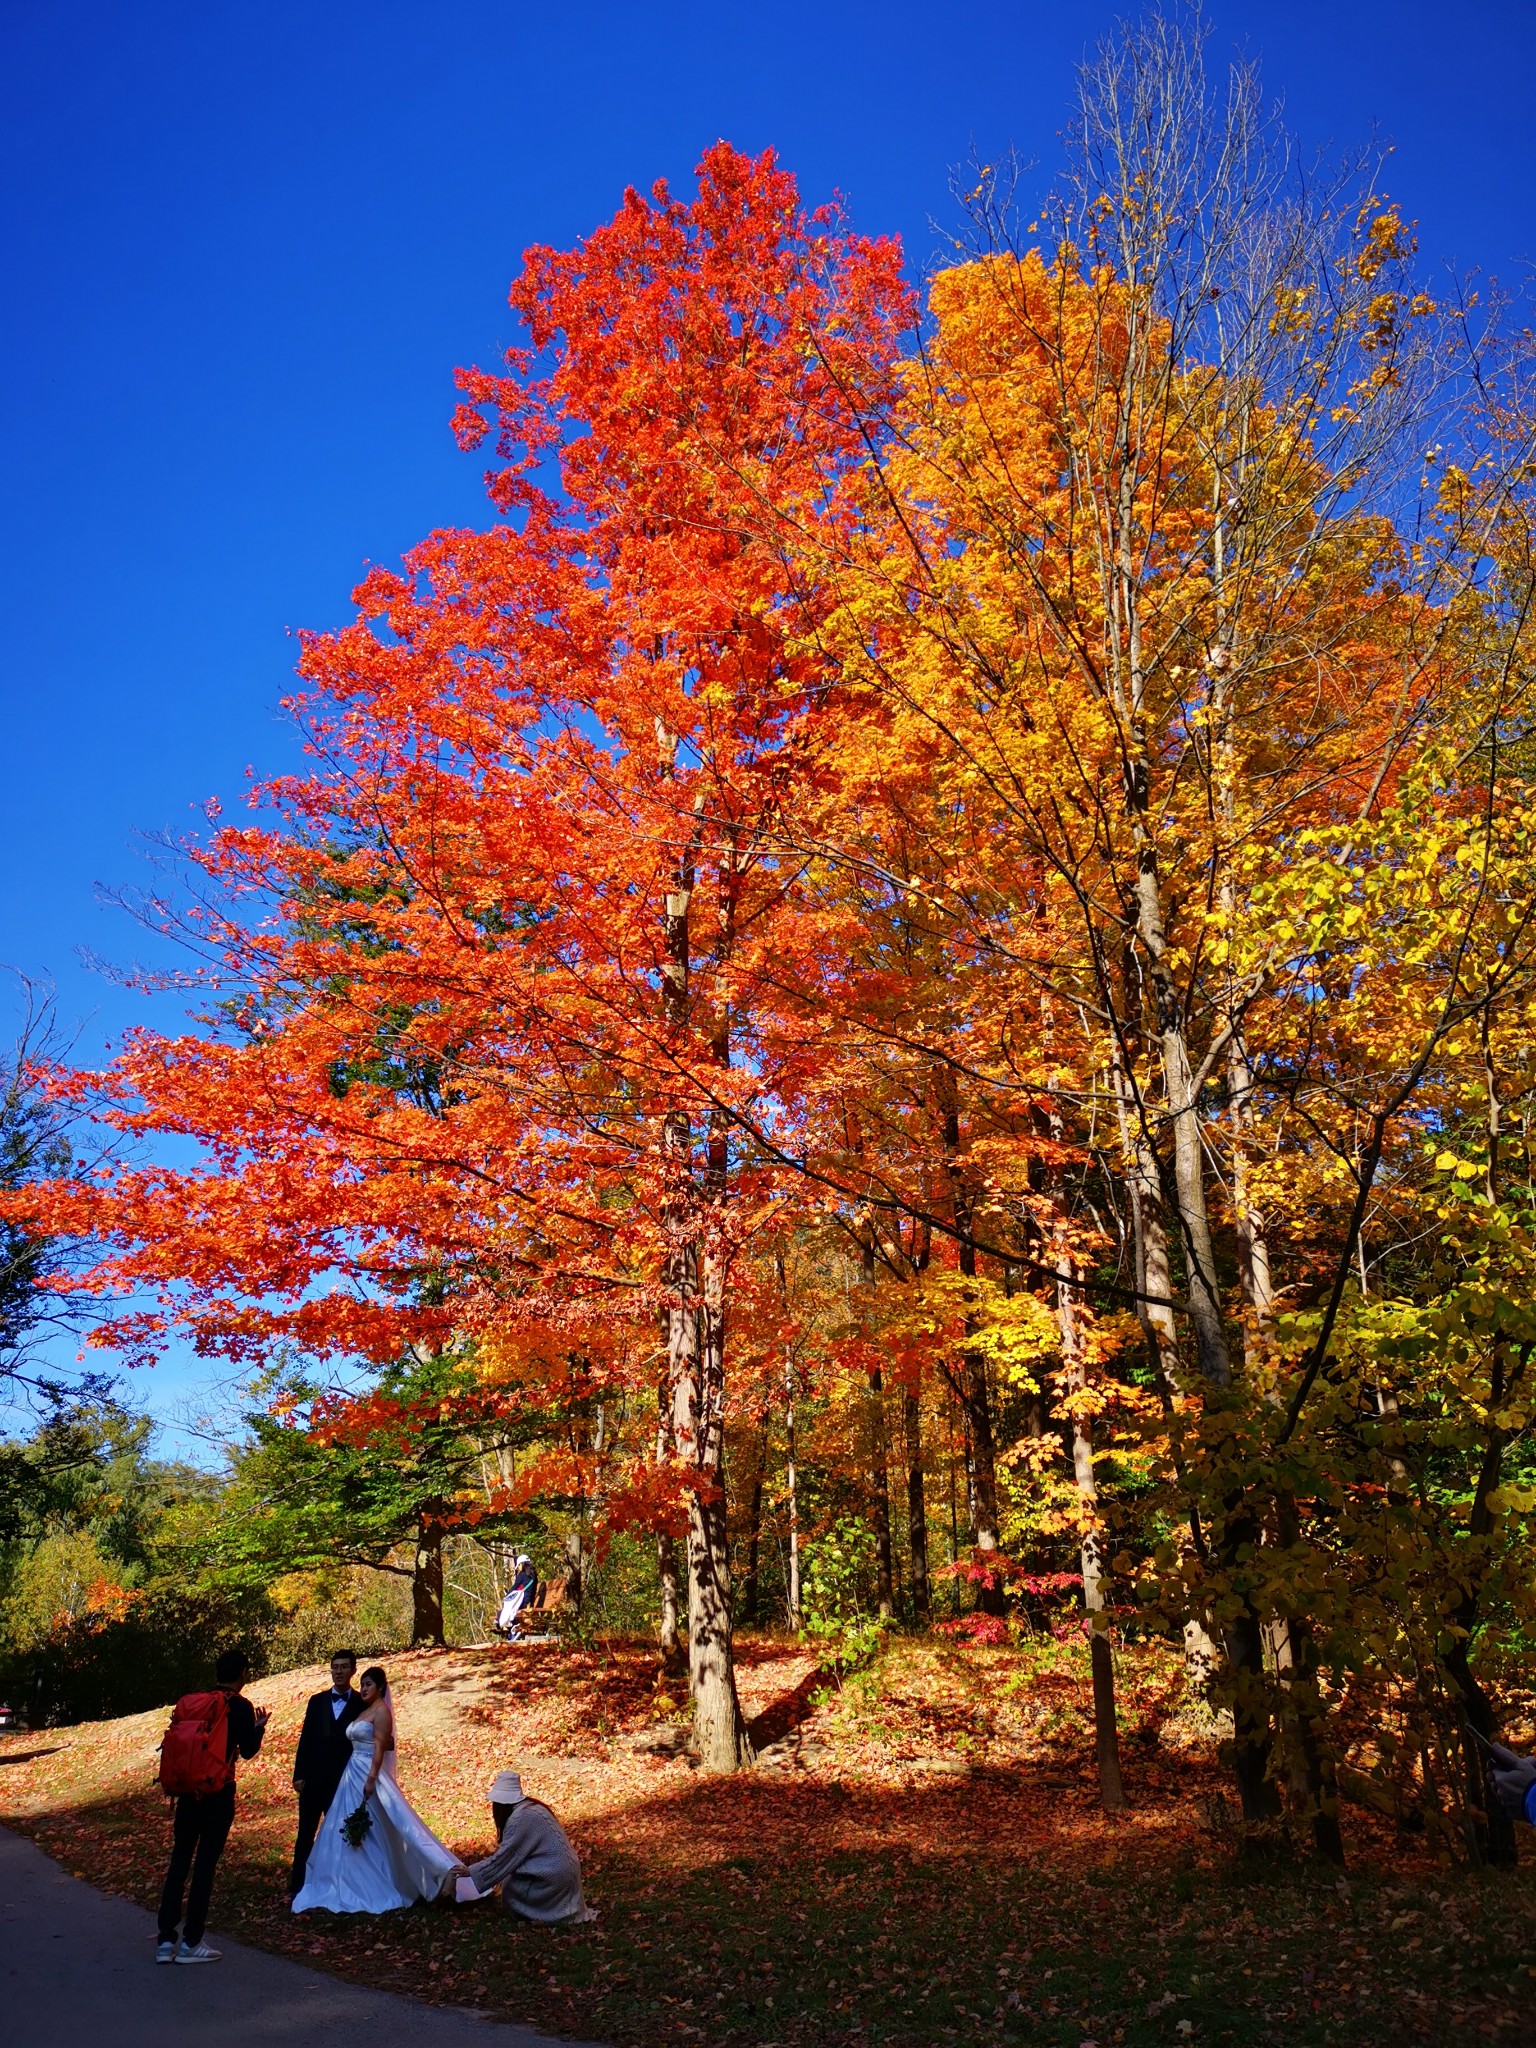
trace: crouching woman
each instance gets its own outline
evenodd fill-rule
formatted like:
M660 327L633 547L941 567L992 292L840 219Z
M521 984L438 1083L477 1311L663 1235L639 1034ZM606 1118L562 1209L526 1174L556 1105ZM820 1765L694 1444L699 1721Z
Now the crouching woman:
M579 1861L575 1850L553 1812L541 1802L525 1795L518 1774L504 1770L494 1779L488 1794L499 1847L488 1857L470 1866L467 1878L459 1879L456 1894L461 1903L478 1899L499 1888L504 1906L521 1918L541 1924L594 1920L598 1915L583 1899Z

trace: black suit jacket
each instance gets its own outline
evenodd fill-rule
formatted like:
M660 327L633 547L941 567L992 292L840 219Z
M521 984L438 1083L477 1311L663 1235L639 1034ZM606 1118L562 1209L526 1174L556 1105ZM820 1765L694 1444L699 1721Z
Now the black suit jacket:
M305 1793L328 1806L349 1760L351 1747L345 1732L362 1708L360 1695L353 1690L339 1716L332 1712L333 1693L329 1687L309 1698L295 1757L294 1778L302 1781Z

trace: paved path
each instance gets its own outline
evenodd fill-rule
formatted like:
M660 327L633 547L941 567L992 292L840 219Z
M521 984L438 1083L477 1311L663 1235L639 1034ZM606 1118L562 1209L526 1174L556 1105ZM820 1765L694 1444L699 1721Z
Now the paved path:
M223 1960L204 1967L157 1967L153 1961L154 1919L148 1911L75 1880L24 1837L0 1828L0 2038L11 2048L57 2048L60 2043L94 2041L108 2048L315 2048L328 2037L367 2044L409 2043L411 2048L556 2048L550 2037L525 2027L495 2023L351 1984L230 1940L210 1927L209 1938Z

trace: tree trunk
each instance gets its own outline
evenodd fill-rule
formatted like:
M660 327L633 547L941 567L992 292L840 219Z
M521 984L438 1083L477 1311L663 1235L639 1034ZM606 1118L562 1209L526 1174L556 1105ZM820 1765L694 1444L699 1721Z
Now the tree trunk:
M1517 1831L1489 1785L1486 1757L1475 1737L1491 1743L1500 1737L1492 1705L1470 1666L1470 1642L1480 1611L1480 1590L1475 1582L1469 1586L1454 1618L1458 1631L1444 1663L1459 1694L1465 1722L1462 1743L1469 1823L1469 1848L1473 1862L1501 1868L1515 1867L1518 1859ZM1475 1541L1487 1540L1493 1533L1496 1512L1490 1504L1501 1481L1505 1443L1503 1432L1495 1420L1510 1391L1508 1365L1502 1348L1495 1350L1490 1379L1489 1428L1468 1524L1468 1535ZM1492 1206L1500 1202L1500 1153L1502 1109L1490 1033L1490 1013L1486 1004L1480 1017L1487 1093L1487 1160L1485 1193ZM1514 1351L1515 1381L1529 1369L1529 1347Z
M735 1688L725 1455L725 1292L729 1251L724 1211L727 1158L726 1127L717 1110L711 1112L707 1143L697 1376L688 1389L692 1407L684 1422L674 1407L674 1426L679 1446L694 1468L688 1539L689 1660L696 1744L701 1766L708 1771L731 1772L754 1759ZM719 1009L713 1047L719 1065L729 1064Z
M1156 859L1147 840L1138 879L1138 925L1146 949L1159 1010L1159 1031L1167 1108L1175 1129L1174 1210L1183 1249L1192 1324L1201 1374L1217 1399L1231 1384L1231 1364L1217 1287L1203 1180L1203 1150L1188 1054L1178 1013L1177 995L1167 975ZM1272 1735L1263 1664L1263 1624L1250 1598L1243 1597L1240 1609L1223 1631L1223 1646L1234 1711L1234 1768L1244 1820L1250 1824L1274 1818L1279 1812L1278 1792L1268 1777ZM1116 1062L1121 1091L1122 1141L1130 1144L1136 1164L1133 1208L1139 1215L1148 1294L1168 1291L1167 1252L1160 1221L1164 1209L1162 1183L1142 1108L1132 1100L1122 1064ZM1262 1534L1247 1503L1229 1500L1217 1562L1233 1573L1243 1547L1257 1548ZM1143 1310L1149 1345L1166 1388L1165 1403L1171 1413L1169 1322L1148 1303ZM1192 1617L1201 1649L1209 1640L1202 1617ZM1192 1531L1197 1547L1202 1543L1192 1509Z
M956 1472L957 1463L955 1418L956 1402L950 1377L946 1372L945 1379L952 1399L946 1405L949 1438L948 1475L948 1564L952 1575L950 1579L956 1615L961 1611L960 1586L952 1574L958 1562L958 1518ZM967 1481L969 1485L969 1460L966 1456Z
M801 1616L801 1599L797 1486L796 1440L793 1367L786 1358L785 1374L786 1468L786 1507L788 1530L788 1562L786 1595L787 1621L791 1630L799 1631Z
M889 1620L894 1614L891 1523L887 1445L883 1393L883 1372L877 1367L868 1376L868 1413L870 1448L871 1498L876 1560L876 1592L878 1615Z
M1485 1757L1475 1736L1491 1743L1500 1739L1492 1704L1470 1666L1470 1645L1480 1608L1479 1587L1472 1583L1452 1618L1457 1632L1443 1662L1459 1696L1464 1722L1462 1745L1468 1819L1468 1850L1474 1865L1508 1868L1516 1865L1518 1854L1515 1826L1489 1788ZM1493 1532L1495 1512L1489 1504L1500 1483L1504 1450L1504 1433L1491 1422L1468 1522L1468 1535L1475 1541L1486 1540ZM1509 1394L1503 1352L1496 1352L1491 1376L1489 1416L1496 1415ZM1519 1370L1525 1370L1528 1362L1522 1357Z
M719 1496L709 1499L696 1492L690 1514L688 1545L689 1566L688 1605L690 1686L694 1709L694 1734L701 1766L709 1771L732 1772L753 1759L735 1688L724 1502Z
M1299 1760L1299 1787L1310 1816L1315 1848L1325 1861L1339 1868L1345 1867L1346 1856L1338 1809L1339 1794L1336 1764L1324 1738L1324 1710L1318 1686L1318 1659L1310 1622L1293 1617L1277 1631L1276 1664L1281 1681L1284 1714L1292 1724Z
M1119 1037L1112 1041L1110 1063L1132 1232L1132 1249L1140 1301L1138 1312L1150 1367L1160 1399L1181 1484L1186 1476L1173 1393L1178 1381L1177 1329L1171 1304L1172 1278L1162 1206L1161 1184L1155 1156L1145 1138ZM1191 1698L1208 1698L1222 1659L1205 1614L1186 1615L1183 1624L1186 1687ZM1189 1549L1203 1561L1206 1556L1197 1513L1191 1502ZM1124 978L1129 981L1132 970L1127 962Z
M791 1628L801 1627L801 1504L799 1500L799 1476L795 1467L795 1383L789 1367L784 1365L784 1507L788 1524L788 1582L784 1588L784 1603Z
M754 1756L735 1689L723 1440L723 1372L724 1318L715 1259L707 1254L699 1377L680 1390L685 1406L674 1410L674 1426L680 1451L691 1460L697 1476L691 1493L688 1538L689 1663L696 1743L701 1766L710 1771L734 1771Z
M1118 1740L1115 1679L1110 1636L1097 1624L1103 1608L1101 1544L1096 1530L1085 1531L1080 1551L1083 1582L1084 1608L1090 1623L1090 1647L1096 1754L1101 1804L1107 1814L1127 1811ZM1086 1425L1073 1425L1074 1468L1079 1492L1087 1503L1097 1498L1092 1468L1091 1435Z
M747 1536L747 1562L741 1589L741 1612L744 1625L756 1627L760 1619L760 1563L762 1507L768 1452L768 1412L764 1410L759 1422L758 1448L749 1500Z
M676 1538L670 1529L660 1529L655 1536L659 1586L659 1642L664 1664L673 1665L680 1659L679 1622L679 1579ZM658 1467L666 1466L673 1454L668 1388L665 1382L658 1395L656 1462ZM663 1340L670 1352L670 1313L663 1313Z
M1135 855L1133 915L1144 974L1126 985L1150 989L1163 1083L1162 1112L1173 1133L1170 1221L1176 1224L1199 1370L1209 1389L1219 1395L1232 1377L1205 1195L1203 1138L1182 998L1169 957L1152 792L1153 758L1147 735L1146 679L1140 606L1142 563L1138 545L1137 479L1144 451L1137 396L1140 373L1128 367L1123 380L1118 477L1104 507L1104 593L1117 628L1110 641L1106 696L1117 718L1124 765L1123 804ZM1241 1608L1223 1633L1235 1715L1234 1765L1245 1821L1273 1817L1279 1799L1267 1776L1271 1742L1262 1657L1262 1625L1251 1599L1240 1593ZM1236 1497L1226 1504L1218 1561L1228 1576L1241 1577L1240 1553L1262 1539L1251 1506ZM1139 1158L1156 1162L1148 1104L1132 1106L1131 1134ZM1146 309L1135 308L1128 337L1127 366L1153 347ZM1127 999L1123 1010L1128 1028L1141 1032L1142 1004Z
M659 1607L659 1644L664 1662L670 1663L681 1658L679 1631L679 1577L676 1540L670 1531L661 1531L656 1538L658 1572L660 1584Z
M435 1510L425 1508L420 1512L412 1575L413 1621L411 1647L445 1647L443 1603L444 1593L443 1524Z
M1247 1600L1222 1632L1234 1713L1234 1766L1244 1822L1255 1823L1276 1819L1280 1809L1278 1789L1268 1775L1273 1742L1263 1663L1263 1628L1257 1612ZM1223 1563L1229 1565L1245 1547L1256 1554L1263 1533L1247 1514L1235 1511L1227 1518L1221 1549Z
M1127 992L1140 978L1129 944L1120 963L1121 1007L1126 1012L1121 1030L1111 1035L1109 1054L1111 1084L1116 1111L1122 1171L1129 1197L1133 1257L1140 1299L1138 1312L1151 1360L1171 1388L1176 1383L1178 1363L1177 1330L1172 1303L1172 1279L1163 1214L1161 1178L1156 1157L1146 1132L1143 1110L1126 1063L1140 1041L1139 1025Z
M1080 1552L1084 1609L1090 1622L1090 1651L1097 1765L1102 1809L1109 1814L1127 1810L1118 1742L1113 1657L1108 1635L1097 1625L1103 1609L1101 1541L1097 1525L1097 1488L1094 1470L1091 1425L1082 1402L1087 1390L1085 1346L1067 1246L1059 1233L1056 1247L1058 1323L1063 1364L1062 1385L1069 1407L1074 1481L1079 1498L1082 1527Z
M723 1320L717 1274L707 1273L703 1302L689 1285L693 1254L691 1245L684 1248L679 1300L671 1311L669 1353L673 1441L688 1484L687 1570L688 1658L696 1744L701 1763L709 1770L733 1770L752 1756L735 1692L723 1455Z
M972 1526L978 1564L985 1572L1000 1573L1001 1561L994 1438L984 1355L976 1348L964 1347L958 1371L947 1372L966 1421ZM950 1183L953 1223L959 1246L958 1266L964 1278L976 1277L976 1252L971 1230L971 1197L959 1165L960 1128L953 1076L942 1066L938 1074L938 1096L943 1112L942 1137L945 1162ZM1000 1575L985 1579L978 1585L978 1605L983 1613L1000 1617L1006 1610ZM966 1318L966 1335L974 1335L974 1319Z
M752 1761L753 1753L735 1689L729 1583L723 1503L695 1497L689 1532L689 1671L694 1710L694 1734L701 1766L708 1771L731 1772Z
M1469 1856L1475 1867L1512 1868L1518 1863L1518 1850L1515 1826L1490 1788L1484 1754L1476 1737L1491 1743L1501 1738L1491 1702L1470 1668L1466 1637L1460 1636L1445 1657L1446 1667L1459 1695L1465 1723L1461 1740L1466 1807L1468 1816L1467 1841ZM1475 1599L1469 1603L1475 1620Z
M1230 1387L1232 1375L1205 1196L1203 1139L1179 993L1168 971L1156 857L1143 819L1137 816L1142 852L1138 873L1139 924L1156 999L1166 1107L1174 1132L1174 1206L1183 1257L1190 1319L1200 1373L1217 1399ZM1235 1719L1234 1766L1245 1822L1269 1820L1279 1812L1278 1792L1267 1776L1273 1740L1262 1656L1262 1622L1250 1596L1240 1591L1241 1608L1223 1632ZM1218 1559L1226 1574L1242 1577L1241 1554L1258 1548L1262 1536L1250 1504L1234 1497L1226 1506Z
M662 1141L668 1381L673 1449L687 1481L689 1500L687 1541L689 1669L696 1744L702 1765L709 1770L733 1770L752 1757L734 1685L724 1461L724 1413L727 1137L718 1111L711 1114L706 1135L702 1188L695 1168L693 1123L685 1108L673 1106L664 1117ZM702 785L693 806L690 834L680 845L665 904L662 997L665 1026L681 1045L692 1037L691 918L705 801ZM729 839L717 866L716 997L709 1020L710 1057L722 1069L730 1064L729 1007L718 987L732 945L737 858ZM675 777L679 736L658 722L657 735L663 776Z
M1326 1715L1318 1685L1316 1647L1310 1624L1298 1616L1277 1615L1270 1624L1281 1697L1281 1715L1295 1748L1290 1792L1310 1815L1314 1844L1323 1860L1342 1869L1347 1861L1338 1809L1337 1768L1326 1740ZM1231 1184L1241 1282L1250 1317L1244 1328L1245 1367L1267 1398L1279 1404L1279 1390L1272 1382L1275 1300L1265 1218L1253 1207L1247 1179L1253 1073L1236 1019L1228 1063L1228 1084L1232 1107ZM1301 1524L1294 1496L1282 1489L1276 1500L1279 1541L1287 1549L1300 1546ZM1235 916L1230 882L1225 888L1228 913Z
M1252 1115L1251 1105L1252 1071L1239 1033L1235 1033L1228 1065L1228 1088L1234 1104L1231 1173L1233 1210L1237 1236L1240 1274L1251 1315L1251 1329L1245 1329L1245 1362L1252 1371L1266 1364L1273 1345L1274 1291L1265 1219L1253 1205L1249 1188L1248 1147Z
M978 1585L978 1605L984 1614L1003 1616L1006 1606L1000 1571L1003 1560L1000 1547L995 1451L984 1357L976 1350L963 1353L959 1392L966 1420L969 1443L973 1523L978 1566L989 1574ZM970 1267L974 1273L974 1252Z
M786 1588L786 1621L791 1631L799 1631L801 1615L795 1404L795 1382L793 1352L786 1340L784 1351L784 1389L786 1449L786 1482L785 1486L787 1531ZM781 1303L787 1323L789 1316L788 1280L782 1249L776 1246L774 1256Z
M888 1463L883 1394L883 1373L878 1366L869 1371L865 1410L868 1457L870 1510L875 1546L877 1612L882 1619L890 1619L894 1612L891 1527ZM877 1284L876 1242L872 1225L868 1225L862 1239L862 1265L865 1284L872 1296Z
M1184 1622L1182 1633L1184 1649L1186 1686L1192 1697L1207 1698L1219 1668L1220 1654L1215 1641L1202 1619L1190 1618Z
M1000 1574L1001 1563L994 1445L984 1359L977 1351L965 1352L957 1389L965 1425L968 1494L976 1565L985 1576L977 1580L977 1607L986 1615L1003 1616L1006 1605Z
M932 1617L925 1494L925 1481L921 1427L921 1400L917 1388L909 1384L903 1388L902 1403L904 1439L907 1467L908 1528L913 1612L915 1621L921 1626L929 1625Z
M1141 929L1156 995L1167 1114L1174 1127L1174 1204L1184 1261L1190 1318L1200 1372L1209 1389L1207 1413L1231 1384L1231 1368L1205 1199L1203 1145L1192 1073L1177 992L1167 972L1156 862L1149 845L1138 874ZM1262 1621L1250 1597L1240 1593L1241 1608L1223 1631L1235 1722L1234 1766L1244 1819L1250 1823L1274 1818L1279 1809L1278 1794L1268 1777L1272 1738L1263 1664ZM1228 1575L1241 1576L1241 1552L1258 1548L1262 1536L1250 1504L1235 1498L1226 1503L1218 1560Z
M582 1603L585 1559L582 1527L579 1521L573 1519L568 1529L564 1546L566 1586L565 1593L566 1604L578 1613Z

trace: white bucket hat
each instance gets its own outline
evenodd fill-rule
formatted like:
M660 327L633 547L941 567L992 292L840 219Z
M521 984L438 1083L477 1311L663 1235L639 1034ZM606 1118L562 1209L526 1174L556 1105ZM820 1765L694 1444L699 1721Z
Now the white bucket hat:
M525 1796L518 1773L508 1770L499 1772L492 1782L487 1795L488 1803L513 1806L523 1802Z

